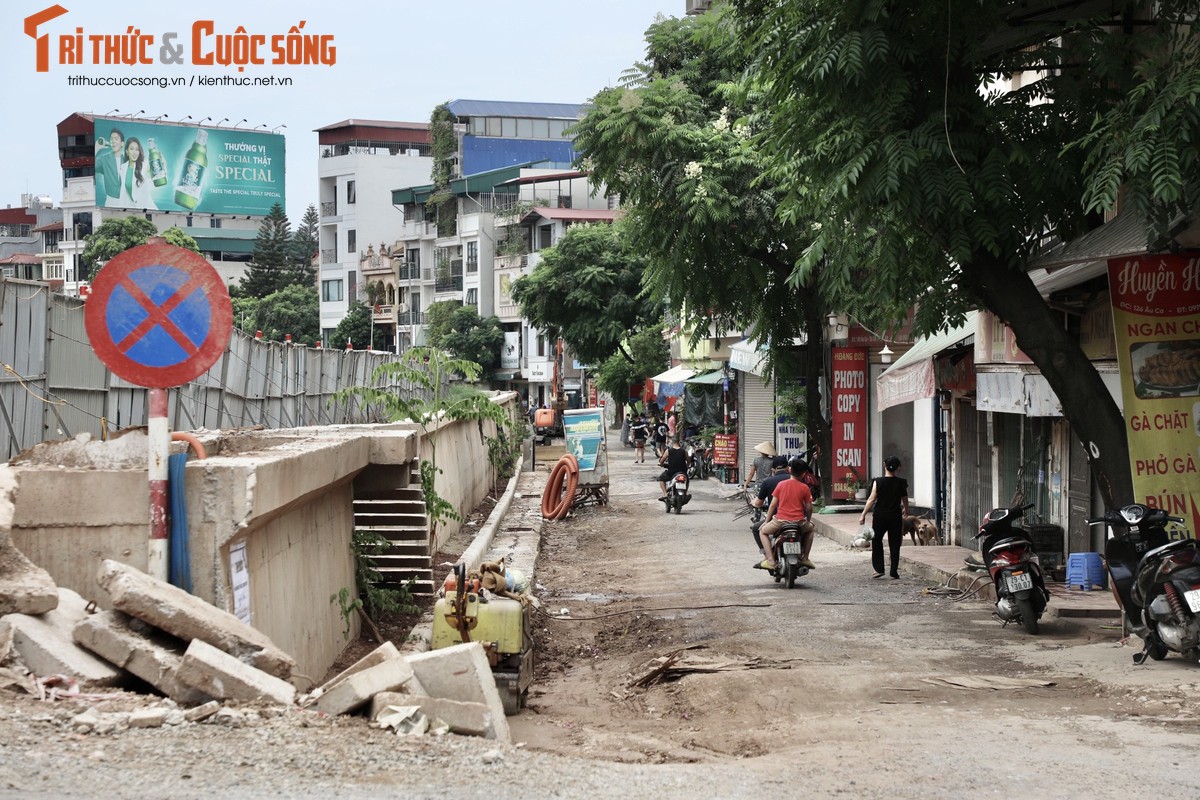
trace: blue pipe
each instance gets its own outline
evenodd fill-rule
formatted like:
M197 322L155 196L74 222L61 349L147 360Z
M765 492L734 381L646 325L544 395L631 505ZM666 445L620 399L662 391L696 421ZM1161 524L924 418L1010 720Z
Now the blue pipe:
M189 453L185 452L170 455L168 462L168 492L170 512L169 545L169 580L171 584L191 593L192 583L190 565L190 554L184 476Z

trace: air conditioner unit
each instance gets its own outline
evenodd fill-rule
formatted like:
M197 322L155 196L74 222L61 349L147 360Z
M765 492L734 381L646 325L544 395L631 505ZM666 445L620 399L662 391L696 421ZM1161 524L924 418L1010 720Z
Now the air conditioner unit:
M406 149L405 154L406 156L415 157L419 156L421 152L417 149Z

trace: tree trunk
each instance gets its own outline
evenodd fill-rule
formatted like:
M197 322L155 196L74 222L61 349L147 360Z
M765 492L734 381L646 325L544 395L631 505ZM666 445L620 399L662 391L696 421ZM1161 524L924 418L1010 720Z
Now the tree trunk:
M1122 415L1095 367L1066 330L1058 313L1049 308L1025 271L1011 269L990 255L977 254L970 265L964 265L964 277L987 309L995 313L1012 328L1018 345L1039 368L1061 403L1064 415L1082 446L1107 508L1117 508L1134 501L1126 428Z
M804 373L805 377L806 423L811 447L814 443L820 446L820 455L814 460L821 482L822 495L828 499L832 490L831 447L831 429L822 409L821 379L824 372L825 339L826 321L823 307L814 294L804 301L804 327L807 338Z

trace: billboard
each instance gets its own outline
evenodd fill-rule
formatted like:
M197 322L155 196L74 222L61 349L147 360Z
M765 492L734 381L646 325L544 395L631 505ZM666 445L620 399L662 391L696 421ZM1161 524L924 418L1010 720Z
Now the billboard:
M97 206L182 213L266 215L275 203L285 205L285 140L282 135L226 128L210 128L113 118L96 118L94 124L96 150L94 186Z

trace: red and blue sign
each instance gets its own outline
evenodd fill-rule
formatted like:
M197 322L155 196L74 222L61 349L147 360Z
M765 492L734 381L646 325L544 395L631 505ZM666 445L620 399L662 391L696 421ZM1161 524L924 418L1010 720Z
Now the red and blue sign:
M94 278L85 311L85 325L93 348L102 362L121 378L147 388L168 388L182 385L204 373L223 354L232 333L232 307L228 292L219 274L202 256L189 250L164 243L152 243L126 250L103 266Z

